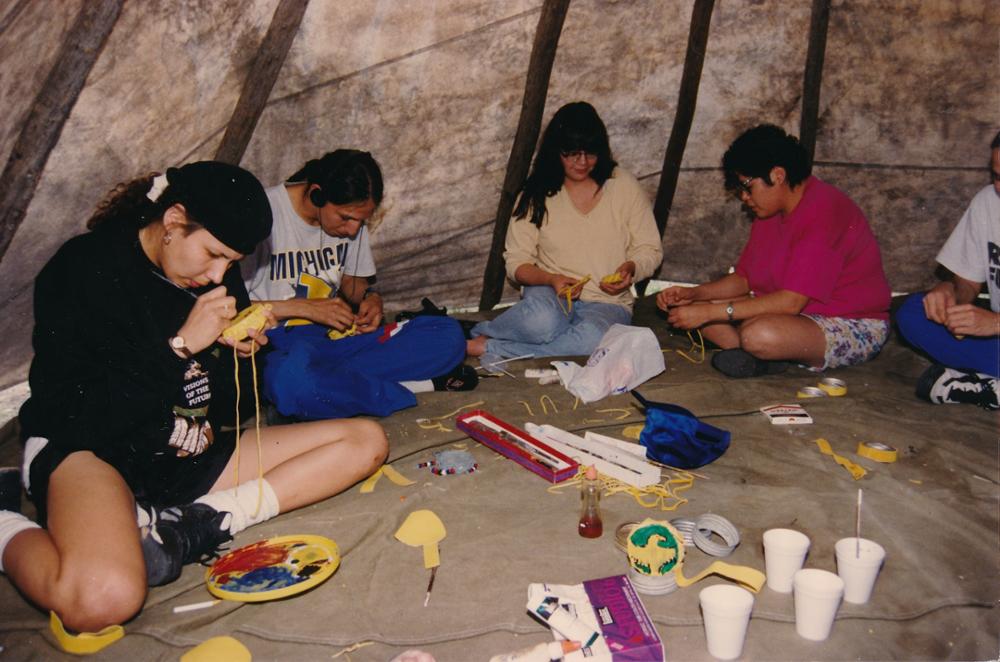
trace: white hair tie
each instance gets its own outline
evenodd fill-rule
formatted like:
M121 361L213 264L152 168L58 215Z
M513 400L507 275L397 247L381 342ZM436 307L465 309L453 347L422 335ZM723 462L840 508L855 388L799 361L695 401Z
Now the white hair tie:
M168 185L167 175L164 173L153 178L151 187L145 196L155 204Z

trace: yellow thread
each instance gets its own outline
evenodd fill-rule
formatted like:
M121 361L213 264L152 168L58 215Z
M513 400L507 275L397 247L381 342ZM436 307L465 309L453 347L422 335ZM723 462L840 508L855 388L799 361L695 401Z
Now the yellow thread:
M602 485L604 497L620 494L626 494L630 496L641 506L645 508L657 508L662 511L673 511L689 501L679 494L689 489L694 485L695 477L689 472L678 469L676 475L669 477L658 484L648 486L644 488L638 488L627 483L598 472ZM581 466L578 473L575 477L548 488L549 493L558 494L564 488L579 485L584 478L585 468Z
M546 405L546 399L552 407L554 413L558 413L558 410L555 404L552 400L548 395L542 395L539 399L540 405L544 414L549 414L548 409Z
M441 423L442 420L452 418L460 412L466 409L473 409L486 403L483 401L478 401L473 403L462 406L447 414L431 418L422 418L416 419L416 422L421 429L428 430L433 430L447 432L453 431L445 426Z
M691 343L691 347L687 351L676 350L676 353L692 363L697 364L703 363L705 359L705 348L704 339L699 329L696 329L692 332L697 335L698 339L696 342L691 330L687 331L687 335ZM691 352L697 350L699 355L697 359L691 357L685 352Z
M251 517L256 518L260 511L263 498L263 478L262 447L260 433L260 408L258 380L255 358L256 342L251 339L251 345L250 356L252 368L252 379L254 387L255 405L255 426L258 460L258 494L255 511ZM234 494L238 493L239 481L240 453L240 436L241 426L239 405L241 394L239 375L239 359L235 343L233 347L234 369L234 377L236 385L235 449L235 475Z
M580 400L578 396L576 396L574 401L573 410L576 411L580 401Z
M534 417L535 415L532 410L528 402L521 400L523 401L518 401L519 403L524 405L527 410L528 414L530 417Z
M447 432L451 432L453 430L443 425L442 421L426 419L418 419L416 422L421 429L426 430Z
M428 420L440 420L453 417L463 410L475 408L485 404L485 401L478 401L473 403L462 406L451 412Z
M608 409L603 409L595 410L600 413L623 412L620 416L616 417L615 420L622 420L629 417L631 414L631 408L610 408Z
M331 656L331 659L335 659L347 653L353 652L361 648L369 646L374 644L374 641L362 641L364 642L359 642L352 645L343 649Z

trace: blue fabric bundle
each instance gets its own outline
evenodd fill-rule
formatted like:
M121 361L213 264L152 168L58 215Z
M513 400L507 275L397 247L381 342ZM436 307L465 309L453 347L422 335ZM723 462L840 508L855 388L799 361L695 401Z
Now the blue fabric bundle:
M728 449L731 438L730 432L702 422L688 410L671 404L648 401L636 391L631 392L646 410L646 421L639 440L647 450L646 454L649 459L681 469L694 469L710 463L718 458Z

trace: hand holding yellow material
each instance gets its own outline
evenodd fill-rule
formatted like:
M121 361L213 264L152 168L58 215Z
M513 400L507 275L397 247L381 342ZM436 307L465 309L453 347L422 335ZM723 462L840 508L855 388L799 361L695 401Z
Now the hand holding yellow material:
M603 284L615 284L619 283L624 280L623 275L619 272L614 272L603 277L600 282Z
M339 331L335 329L330 330L327 335L332 340L337 340L358 334L357 324L355 323L343 331Z
M572 312L573 300L573 292L576 290L582 291L582 287L592 279L589 275L573 285L564 287L563 289L558 292L558 295L566 298L567 305L564 309L564 313L568 316Z
M221 333L222 337L235 342L243 340L249 336L249 330L262 331L265 327L267 323L267 311L271 309L270 304L265 304L255 303L241 311L232 321L230 325Z

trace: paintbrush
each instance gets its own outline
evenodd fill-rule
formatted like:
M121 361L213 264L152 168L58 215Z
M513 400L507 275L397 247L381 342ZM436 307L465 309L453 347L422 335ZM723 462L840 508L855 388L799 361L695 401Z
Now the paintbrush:
M431 570L430 580L428 585L424 603L423 604L424 607L428 606L429 601L435 578L437 570L439 566L434 566Z

